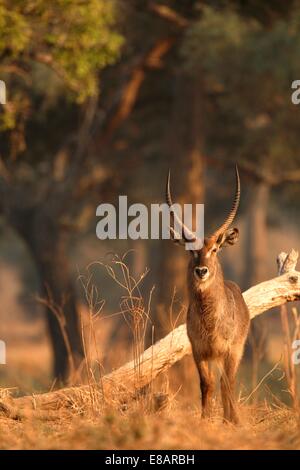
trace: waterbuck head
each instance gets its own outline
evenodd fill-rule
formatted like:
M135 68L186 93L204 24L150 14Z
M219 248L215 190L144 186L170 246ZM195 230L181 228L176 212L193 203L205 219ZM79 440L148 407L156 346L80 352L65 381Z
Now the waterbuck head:
M234 201L231 209L223 224L211 235L203 239L201 245L202 249L189 250L191 257L189 265L189 274L192 274L193 280L193 284L198 288L203 290L210 285L220 272L220 267L217 256L219 251L224 247L235 244L239 236L239 232L237 228L230 228L234 219L239 205L240 195L240 180L237 165L236 167L236 189ZM181 228L182 238L178 239L178 235L172 227L170 229L172 239L176 242L183 245L191 242L196 244L198 240L195 236L177 215L172 211L173 217ZM170 208L173 205L170 188L170 172L167 179L166 196L166 201Z

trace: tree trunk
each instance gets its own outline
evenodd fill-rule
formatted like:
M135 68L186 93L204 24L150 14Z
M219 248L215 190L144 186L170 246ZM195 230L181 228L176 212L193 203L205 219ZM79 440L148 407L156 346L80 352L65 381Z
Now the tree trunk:
M67 255L67 244L64 236L60 235L57 239L49 243L43 244L34 252L35 261L40 275L42 296L46 301L46 307L47 321L50 339L53 352L53 376L60 381L74 381L76 373L84 358L78 313L76 305L76 295L74 286L69 269L69 263Z
M245 277L246 285L253 285L266 279L267 275L266 265L267 267L266 259L268 251L268 239L267 216L268 207L270 192L270 185L262 180L251 187L249 197L247 222L248 226L246 232L248 238L246 242L246 270Z
M246 232L248 238L246 242L246 266L244 286L253 285L266 279L267 277L267 268L268 238L267 215L270 191L270 185L263 181L259 181L250 188L247 223L248 224ZM252 389L256 387L259 376L259 366L265 354L266 326L264 318L257 318L251 325L249 336L250 340L250 350L246 349L246 354L251 353L252 359Z
M65 382L74 379L74 373L80 365L84 356L76 300L74 284L71 278L68 255L68 247L69 235L61 229L56 216L52 214L48 207L42 209L36 208L16 210L10 213L9 220L17 232L26 243L29 249L39 274L41 286L40 299L46 307L46 316L50 340L53 352L53 376L59 381Z
M177 78L177 85L174 91L174 106L172 114L170 127L166 141L167 154L169 155L169 165L171 172L171 188L174 202L194 204L204 202L204 186L203 182L204 168L204 160L202 156L204 130L203 125L204 103L202 97L202 84L199 78L191 79L182 76ZM182 301L186 296L185 288L186 268L188 259L186 251L178 248L169 240L162 240L161 244L162 248L160 260L158 300L161 318L166 316L166 312L170 305L175 288ZM162 336L166 329L158 319L156 323L156 339Z

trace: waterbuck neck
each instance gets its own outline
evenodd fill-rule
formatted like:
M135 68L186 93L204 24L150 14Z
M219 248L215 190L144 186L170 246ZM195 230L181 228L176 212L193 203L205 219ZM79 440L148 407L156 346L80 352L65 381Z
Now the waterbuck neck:
M226 297L224 280L222 268L217 258L214 265L214 269L207 281L201 283L201 282L197 280L194 274L194 268L192 263L190 263L188 271L188 283L190 306L195 308L195 309L199 314L208 313L214 314L218 316L224 309L223 303L227 301Z

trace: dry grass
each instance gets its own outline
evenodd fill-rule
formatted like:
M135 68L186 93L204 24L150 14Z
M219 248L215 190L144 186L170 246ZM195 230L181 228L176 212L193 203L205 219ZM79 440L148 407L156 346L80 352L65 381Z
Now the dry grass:
M7 449L300 449L300 439L299 418L296 413L284 407L273 409L266 406L257 407L241 407L242 426L223 425L219 412L213 422L202 420L198 409L188 408L177 405L168 410L157 413L145 414L138 404L125 412L109 408L105 408L98 416L87 413L79 414L72 412L62 412L58 411L52 416L35 417L24 421L17 421L5 418L0 418L0 449Z
M149 407L149 397L141 395L135 400L131 400L124 406L107 397L105 405L99 408L94 406L94 395L90 396L88 391L75 397L69 409L58 407L51 411L37 411L23 414L19 420L5 417L0 409L0 449L300 449L300 420L297 412L281 403L276 396L271 396L269 403L251 404L244 399L249 395L244 393L240 400L241 426L222 423L222 409L219 398L214 399L214 418L210 421L201 419L197 375L192 361L189 357L171 369L167 374L156 379L152 389L147 392L154 398L159 391L169 398L163 407ZM6 402L8 392L3 390L0 399Z

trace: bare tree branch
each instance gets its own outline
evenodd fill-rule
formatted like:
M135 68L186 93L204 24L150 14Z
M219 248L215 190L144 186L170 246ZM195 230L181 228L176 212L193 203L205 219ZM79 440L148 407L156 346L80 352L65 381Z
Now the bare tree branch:
M137 100L140 89L146 77L146 68L157 68L162 66L162 59L168 52L176 41L176 36L169 36L158 40L150 50L133 70L130 78L124 87L118 105L117 109L110 119L109 122L105 124L105 131L101 139L101 143L105 143L109 140L116 129L120 126L122 122L128 118Z
M155 4L151 3L149 5L149 10L151 11L160 17L174 24L178 27L180 28L184 28L188 26L189 25L189 21L184 17L174 10L166 5L164 5L153 3Z

